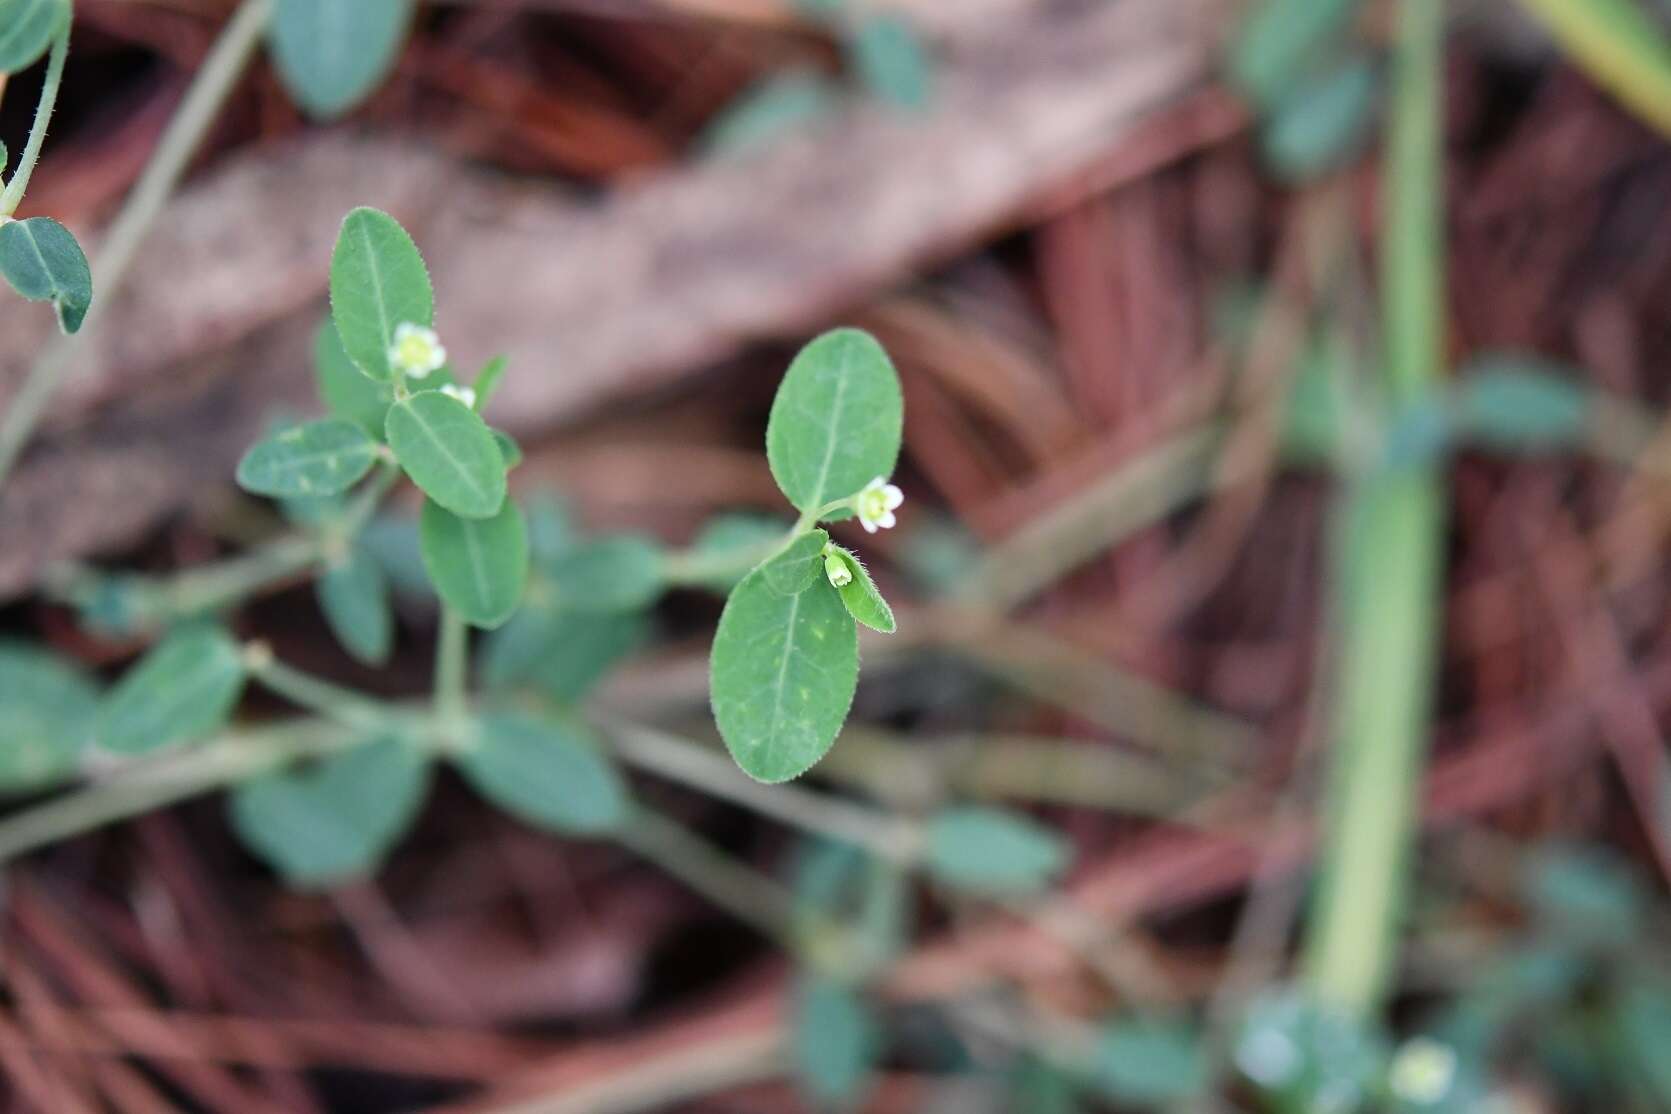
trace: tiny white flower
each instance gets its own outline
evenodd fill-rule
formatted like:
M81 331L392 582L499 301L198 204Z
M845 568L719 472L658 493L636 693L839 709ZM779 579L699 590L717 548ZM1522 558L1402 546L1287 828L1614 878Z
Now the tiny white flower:
M392 344L388 352L388 360L395 369L414 379L422 379L446 364L447 354L435 330L405 321L396 327Z
M458 400L468 407L474 408L477 396L473 388L449 383L441 386L440 391Z
M1456 1052L1447 1045L1429 1038L1417 1038L1407 1042L1396 1055L1389 1070L1388 1082L1395 1095L1407 1102L1420 1105L1436 1104L1448 1094L1456 1075L1458 1065Z
M877 477L854 497L853 504L861 524L867 532L874 533L880 528L892 528L896 523L895 509L901 505L904 497L900 488L886 482L883 477Z
M832 586L840 589L853 581L853 574L846 561L837 553L831 551L826 553L824 562L827 577Z

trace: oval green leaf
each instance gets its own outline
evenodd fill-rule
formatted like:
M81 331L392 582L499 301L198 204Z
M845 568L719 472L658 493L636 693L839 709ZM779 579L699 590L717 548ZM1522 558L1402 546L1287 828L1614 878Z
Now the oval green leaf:
M1111 1023L1102 1031L1095 1054L1094 1079L1099 1090L1119 1103L1150 1109L1179 1102L1203 1092L1210 1080L1208 1064L1198 1032L1184 1023L1168 1020L1123 1020Z
M853 1109L861 1098L873 1071L881 1043L879 1028L868 1005L851 987L827 978L804 977L796 993L793 1046L797 1083L817 1109Z
M198 739L224 725L244 688L246 674L239 648L223 630L213 627L187 627L169 635L131 668L108 694L100 707L95 737L101 748L122 753L141 753Z
M824 549L830 539L826 531L819 529L797 536L781 551L761 564L760 570L769 587L783 595L793 595L808 589L824 573Z
M426 502L420 521L420 546L425 569L440 598L476 627L495 628L511 617L521 601L529 571L529 554L525 521L515 501L506 498L498 514L488 519L461 519L433 502Z
M1461 435L1471 442L1495 449L1530 451L1569 446L1583 441L1593 415L1595 399L1590 390L1567 369L1537 358L1502 353L1480 357L1459 374L1453 388L1453 416Z
M345 351L331 319L327 317L316 331L314 349L314 369L320 397L333 415L359 424L370 435L380 440L384 435L387 411L393 400L393 393L388 383L374 379L363 373Z
M366 665L381 665L387 662L392 646L394 622L388 582L379 564L359 546L353 546L339 559L329 562L316 584L316 596L322 612L334 635L352 657Z
M70 15L70 3L66 0L0 0L0 74L14 73L31 65L45 53L52 41L63 29Z
M600 834L617 828L627 817L629 797L625 782L588 734L576 724L517 716L488 716L481 722L478 743L455 759L462 774L482 795L506 811L532 825L563 833Z
M794 596L780 595L757 570L742 581L730 596L718 626L711 657L711 698L717 725L735 761L749 776L764 782L784 782L802 774L828 752L843 724L855 693L858 673L857 629L835 590L825 580Z
M433 501L453 513L466 518L483 519L498 515L507 495L506 466L499 444L481 418L462 402L438 391L423 391L396 402L389 410L385 427L388 443L410 478Z
M362 427L346 419L328 418L293 426L280 431L253 446L240 461L236 474L239 485L256 494L284 498L336 495L348 490L371 470L380 448Z
M927 826L925 865L932 876L945 885L985 895L1012 896L1033 893L1049 885L1066 867L1070 858L1067 846L1054 832L1024 816L1003 810L978 807L951 807L934 814Z
M270 31L272 53L280 76L293 99L309 115L322 119L340 115L360 103L391 72L411 22L413 7L411 0L276 0Z
M793 361L775 397L767 428L767 451L772 474L788 500L802 512L814 512L829 503L857 492L876 477L891 475L900 451L904 403L897 373L882 346L870 334L850 327L827 332L807 345Z
M862 19L849 38L848 50L852 65L865 89L880 100L900 108L920 109L929 102L931 82L931 66L919 36L909 20L898 12L881 12Z
M92 278L85 255L74 237L62 224L50 218L38 217L0 224L0 273L21 296L32 301L53 301L62 330L67 334L74 334L80 329L92 300Z
M245 783L231 793L228 814L241 841L293 885L308 888L334 885L372 873L417 814L427 788L429 764L412 746L397 738L385 738L325 758L305 770L266 775Z
M427 327L433 325L434 299L428 272L416 245L396 220L385 213L371 208L357 208L345 217L333 254L329 281L332 316L345 353L366 374L378 380L391 380L397 373L388 360L396 328L404 322Z
M0 791L29 791L49 786L75 773L82 752L91 739L98 696L97 688L80 670L50 654L21 643L0 640Z
M525 686L534 687L556 702L568 704L578 701L620 661L644 643L649 627L643 614L634 612L586 613L564 610L549 601L525 603L510 620L485 638L479 659L482 684L491 690Z
M851 551L835 546L835 554L847 567L853 579L838 589L844 606L857 622L885 634L894 633L897 628L894 614L861 561Z
M663 588L662 552L655 543L641 536L624 534L597 538L572 546L546 563L546 575L554 587L560 606L570 611L605 612L633 610L646 607Z

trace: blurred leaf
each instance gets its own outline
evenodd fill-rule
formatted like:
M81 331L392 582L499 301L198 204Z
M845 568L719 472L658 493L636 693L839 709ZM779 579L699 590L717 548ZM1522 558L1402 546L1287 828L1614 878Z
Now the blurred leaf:
M71 6L68 0L0 0L0 75L17 72L30 66L46 52L52 41L64 28L70 16ZM4 170L5 160L0 156L0 170Z
M808 126L832 114L841 102L840 88L815 72L793 71L767 78L744 92L713 120L702 136L701 148L710 155L734 155L762 149L778 139Z
M398 738L387 738L331 755L302 770L270 774L244 783L230 794L229 807L233 828L247 847L297 887L327 887L372 873L390 848L408 828L421 805L428 783L428 762L415 748Z
M1065 1073L1030 1056L1025 1059L1013 1076L1007 1109L1028 1114L1079 1114L1081 1109L1074 1084Z
M851 65L866 90L878 99L902 108L916 109L924 107L930 99L931 66L921 41L909 20L899 13L883 11L863 18L849 36L847 46Z
M218 627L191 626L172 633L135 664L107 694L100 707L96 732L97 743L106 750L132 754L196 740L217 730L225 723L243 691L246 676L240 648Z
M1354 416L1346 378L1350 370L1344 363L1340 345L1335 338L1326 336L1313 339L1307 346L1298 371L1290 384L1284 412L1283 451L1290 458L1302 464L1323 466L1339 462L1345 454Z
M1624 1052L1662 1109L1671 1109L1671 1011L1671 991L1664 985L1649 981L1632 981L1623 988L1621 1001L1615 1018Z
M382 440L388 409L393 400L393 393L388 383L376 380L362 373L346 353L330 317L325 317L316 333L314 347L314 368L319 393L329 410L336 416L356 423L372 437Z
M850 572L852 579L838 589L845 607L856 621L881 633L890 634L897 630L894 614L862 563L854 553L842 547L835 547L834 553Z
M485 798L528 823L562 833L599 834L613 830L628 818L628 794L624 781L587 732L574 723L499 714L482 719L477 744L455 758L462 774Z
M499 448L504 467L507 471L515 469L523 461L523 454L520 445L509 434L497 429L490 428L490 433Z
M1541 918L1558 930L1581 940L1605 943L1628 942L1639 930L1643 914L1643 896L1637 878L1616 859L1594 848L1545 847L1529 858L1525 883L1527 899Z
M1070 849L1056 833L1023 815L993 808L960 806L943 809L928 820L925 865L931 876L947 886L982 894L1019 897L1048 887L1069 865Z
M356 544L328 564L316 584L316 596L322 612L334 635L351 656L362 663L375 666L385 664L391 652L394 622L387 579L377 561Z
M529 553L524 518L514 499L504 498L498 515L485 519L460 518L431 501L426 503L420 519L420 541L424 566L439 597L471 624L483 628L497 627L510 618L521 602L529 571Z
M478 374L472 386L475 393L474 407L478 413L483 412L492 397L499 387L508 368L508 357L501 355L489 360Z
M1346 1011L1334 1009L1290 993L1276 993L1258 999L1251 1005L1235 1039L1232 1056L1238 1071L1274 1101L1278 1110L1304 1111L1308 1114L1351 1114L1363 1108L1377 1089L1387 1055L1381 1037Z
M363 373L379 381L390 381L397 375L388 358L397 327L407 323L429 328L435 319L433 291L425 264L414 242L394 218L376 209L357 208L346 216L333 252L329 281L332 316L344 351Z
M897 374L883 347L868 333L846 327L826 333L806 345L790 364L773 402L767 430L767 452L772 474L789 502L804 513L816 512L828 503L854 495L875 478L892 474L900 451L904 404Z
M810 587L824 572L824 548L829 542L828 532L818 529L798 536L783 550L761 564L760 571L767 585L780 595L796 595Z
M1379 464L1382 469L1392 471L1425 468L1442 459L1451 447L1454 431L1452 417L1439 398L1427 397L1413 400L1400 411L1388 417Z
M9 165L9 151L4 143L0 141L0 174L3 174Z
M92 278L86 258L75 238L62 224L50 218L36 217L25 220L13 220L0 224L0 272L17 293L30 301L53 301L63 333L74 334L79 330L90 306L93 294Z
M1241 91L1258 105L1271 106L1301 80L1332 61L1344 41L1362 0L1256 0L1231 43L1229 74Z
M484 520L500 514L507 495L506 466L500 447L481 418L462 402L439 391L424 390L392 404L385 425L388 443L406 473L431 500L458 517Z
M548 492L536 492L524 501L531 552L536 560L542 561L555 556L576 544L579 539L579 529L566 505Z
M650 625L640 612L597 613L568 612L552 605L522 607L505 625L492 632L485 641L480 659L483 682L489 688L501 689L526 684L535 686L551 699L560 703L580 702L612 668L646 642Z
M1535 450L1574 445L1584 439L1591 414L1592 400L1589 390L1556 365L1533 358L1507 354L1494 354L1477 359L1459 374L1453 393L1453 411L1459 432L1466 440L1500 450Z
M745 577L758 556L783 537L788 525L764 516L746 514L723 514L707 522L692 543L693 552L702 556L734 554L739 558L737 571L713 576L704 585L718 592L727 592Z
M1202 1093L1209 1080L1208 1065L1197 1034L1190 1026L1175 1022L1121 1020L1110 1023L1102 1031L1095 1058L1095 1080L1100 1091L1119 1102L1136 1105L1176 1102Z
M1352 56L1325 73L1305 80L1274 106L1261 132L1264 157L1274 173L1285 182L1304 182L1339 169L1360 155L1367 145L1379 98L1380 82L1376 66L1368 56Z
M91 740L99 690L82 671L60 658L26 644L0 639L0 792L28 791L51 785L75 773L83 750Z
M332 118L352 109L378 86L393 68L412 21L412 0L276 0L270 31L272 51L277 70L290 95L305 112L317 118Z
M384 573L396 594L410 601L433 604L435 590L424 566L417 519L404 514L387 513L374 518L359 534L358 545L375 560Z
M343 418L326 418L287 428L250 447L238 464L236 478L240 486L256 494L285 498L335 495L346 491L366 475L377 459L379 447L361 426Z
M802 978L796 994L793 1045L797 1079L804 1094L821 1108L855 1108L862 1099L875 1064L880 1040L877 1024L866 1002L848 986L822 977L812 976Z
M717 725L734 759L747 775L764 782L785 782L805 772L829 750L845 719L856 688L858 669L857 629L834 588L825 580L794 596L783 596L769 588L759 570L745 578L731 593L720 620L711 655L711 698Z
M651 604L663 587L662 552L655 543L641 536L624 534L603 537L574 544L545 564L545 574L554 586L560 606L573 611L605 612L639 609Z

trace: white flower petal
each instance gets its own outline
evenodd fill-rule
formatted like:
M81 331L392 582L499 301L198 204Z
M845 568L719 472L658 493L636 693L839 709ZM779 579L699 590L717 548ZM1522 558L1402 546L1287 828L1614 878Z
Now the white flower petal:
M864 529L869 533L876 533L878 529L877 523L861 515L860 522Z

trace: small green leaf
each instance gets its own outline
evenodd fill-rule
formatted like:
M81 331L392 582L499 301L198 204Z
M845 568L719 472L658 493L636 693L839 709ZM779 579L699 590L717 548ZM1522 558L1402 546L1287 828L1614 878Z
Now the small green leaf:
M488 519L462 519L432 502L426 502L420 521L420 539L424 566L440 598L473 625L491 629L504 623L519 607L530 567L525 520L514 500L506 498L498 514Z
M30 66L46 52L52 41L64 28L70 16L70 3L66 0L0 0L0 74L14 73ZM0 157L0 169L4 169L4 159Z
M878 1026L867 1003L847 985L825 978L812 976L802 978L795 999L793 1046L797 1080L806 1097L820 1109L855 1107L861 1099L874 1069L881 1041Z
M388 581L378 563L359 546L352 546L339 558L330 562L316 584L317 600L332 632L352 657L367 665L381 665L387 662L391 650L394 624Z
M428 784L429 762L412 746L397 738L384 738L326 757L305 770L264 775L243 784L230 793L229 808L233 828L245 845L293 884L304 887L326 887L370 874L410 824L422 803Z
M857 629L835 590L825 580L792 597L772 591L759 570L745 578L732 592L720 620L711 655L711 698L717 725L735 761L749 776L764 782L785 782L807 771L829 750L842 726L856 690L858 663Z
M0 792L29 791L50 785L75 773L81 754L92 737L98 689L79 669L44 651L22 643L0 640Z
M62 224L50 218L38 217L0 224L0 273L21 296L32 301L53 301L62 330L67 334L74 334L80 329L92 300L92 278L86 258L75 238Z
M434 301L429 275L418 249L404 229L388 214L369 208L357 208L345 217L333 254L330 273L330 298L333 318L344 350L361 371L377 380L389 381L397 375L388 358L397 327L405 322L425 327L433 325Z
M883 347L868 333L846 327L829 332L809 343L792 362L776 395L767 427L767 451L772 474L789 501L802 512L815 512L828 503L853 495L875 478L891 475L899 454L903 419L903 398L897 374Z
M1058 835L1027 817L999 809L961 806L947 808L935 814L927 824L925 865L932 876L945 885L977 893L1005 896L1030 894L1046 887L1068 867L1070 850Z
M562 833L599 834L615 829L627 819L629 798L624 781L587 732L574 723L503 715L483 718L477 744L456 758L461 773L487 799L528 823Z
M332 320L328 316L321 323L315 337L314 366L317 385L321 398L335 416L355 422L370 435L382 440L387 412L393 400L393 393L388 383L373 379L361 372L345 351Z
M168 636L133 666L107 695L100 708L95 737L101 748L122 753L140 753L195 740L214 732L227 721L243 690L247 675L239 648L223 630L215 627L186 627Z
M358 424L342 418L327 418L287 428L254 445L239 462L236 475L239 485L256 494L285 498L337 495L349 489L369 472L379 453L379 445Z
M1645 904L1642 885L1631 869L1620 860L1596 847L1546 845L1527 860L1524 883L1528 900L1541 919L1559 928L1564 936L1603 942L1623 943L1640 932Z
M410 479L435 502L455 514L467 518L489 518L499 513L507 495L506 468L501 448L481 418L460 401L438 391L423 391L393 403L386 421L387 441Z
M270 31L271 47L277 70L289 94L306 113L317 118L331 118L349 111L371 93L393 69L412 19L413 0L276 0Z
M794 70L766 78L743 92L722 111L707 128L700 141L701 149L710 156L736 156L767 147L773 142L830 116L841 105L841 89L817 72Z
M554 586L560 606L572 611L603 612L640 609L651 603L664 586L661 548L645 537L624 534L599 538L570 547L547 563L545 573Z
M1622 1049L1656 1099L1660 1109L1671 1108L1671 1060L1665 1052L1671 1047L1671 989L1655 981L1636 981L1624 988L1616 1022L1620 1030Z
M523 454L519 444L508 434L500 430L490 428L490 432L500 450L505 469L512 470L518 466L523 460Z
M1243 93L1262 106L1269 107L1305 77L1328 63L1343 43L1361 0L1257 0L1232 42L1229 63L1230 77Z
M931 67L921 41L910 22L897 12L883 12L864 18L853 32L847 46L852 65L866 90L882 101L902 108L917 109L924 107L929 101Z
M1591 419L1593 403L1592 393L1567 370L1544 360L1504 353L1481 357L1459 374L1453 389L1452 413L1459 435L1469 441L1499 450L1538 450L1570 446L1583 441Z
M484 411L489 401L500 385L508 366L508 357L501 355L490 359L478 374L472 388L475 393L474 409L479 413Z
M834 547L834 553L848 569L852 579L838 589L841 598L848 611L856 621L881 633L890 634L897 630L894 614L860 560L852 552L841 547Z
M784 549L763 563L760 570L768 586L781 595L795 595L809 588L823 573L825 547L829 542L828 532L818 529L798 536Z
M1177 1022L1127 1020L1110 1023L1102 1032L1096 1051L1094 1077L1099 1090L1119 1103L1148 1107L1175 1103L1203 1092L1209 1080L1208 1063L1193 1028Z
M1264 156L1277 176L1287 182L1304 182L1341 168L1362 152L1369 138L1380 91L1380 79L1372 58L1353 55L1328 71L1303 82L1275 106L1261 133Z

